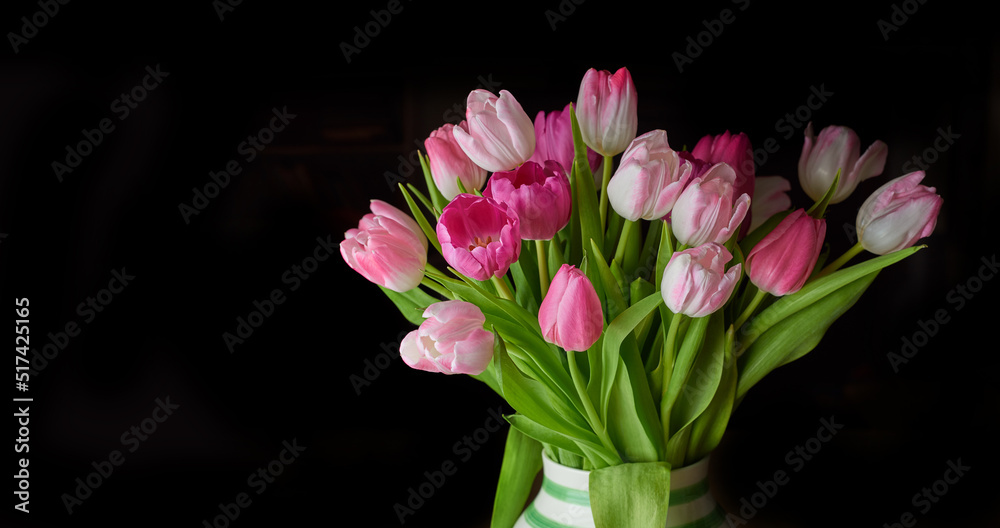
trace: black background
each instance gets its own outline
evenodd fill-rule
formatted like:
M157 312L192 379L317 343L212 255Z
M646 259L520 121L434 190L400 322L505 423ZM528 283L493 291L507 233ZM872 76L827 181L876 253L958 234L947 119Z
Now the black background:
M3 526L202 526L243 491L253 499L231 526L293 524L397 526L394 507L447 460L458 468L404 525L487 527L506 429L489 435L474 453L454 446L491 422L490 410L510 408L475 380L413 371L396 358L357 392L350 380L412 328L385 297L334 254L292 292L282 274L314 253L318 237L339 242L375 197L405 208L401 195L387 184L386 171L418 184L408 158L429 132L458 115L468 92L485 80L514 94L531 117L573 101L586 68L631 70L639 98L639 130L666 129L675 148L726 130L746 132L756 148L772 137L779 148L758 166L757 175L781 175L793 181L795 205L808 205L795 180L803 128L786 135L779 120L806 104L814 86L834 94L809 116L817 130L831 124L852 126L865 147L878 138L890 145L885 173L829 212L828 241L836 255L851 246L847 231L864 197L918 156L930 162L925 181L945 198L929 247L886 271L811 355L772 374L751 392L736 414L712 464L712 484L721 503L733 512L779 469L791 477L750 519L749 526L882 526L911 511L919 526L997 526L997 415L995 318L999 287L990 280L960 306L951 291L969 281L996 253L998 45L985 14L957 2L779 5L723 1L649 7L598 0L464 6L408 1L348 62L342 50L388 1L330 8L283 2L243 2L220 18L210 0L186 3L68 3L15 52L7 36L0 52L0 259L3 303L28 296L32 349L40 350L71 321L82 329L30 382L30 515L5 507ZM50 167L106 117L116 128L60 183ZM222 338L278 287L287 299L231 354ZM61 499L116 449L126 460L69 515ZM187 224L178 209L233 159L243 170ZM296 117L256 159L247 163L237 146L283 108ZM957 460L972 468L925 515L910 500ZM797 472L785 457L831 417L845 427ZM155 66L170 74L122 121L110 105ZM897 374L886 359L941 309L948 319ZM285 440L307 448L259 496L246 478L279 456ZM157 397L180 407L130 454L121 434L151 416ZM122 267L136 278L89 322L76 307L98 293ZM680 72L674 60L727 8L736 18ZM15 33L41 8L34 1L5 2L0 30ZM913 12L885 39L877 24L904 7ZM940 129L958 135L941 153L933 149ZM12 416L6 464L16 472Z

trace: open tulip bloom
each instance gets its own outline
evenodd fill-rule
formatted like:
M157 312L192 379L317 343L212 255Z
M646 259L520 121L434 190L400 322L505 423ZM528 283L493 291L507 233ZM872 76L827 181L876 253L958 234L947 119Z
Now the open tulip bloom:
M340 245L346 262L381 289L417 329L405 339L400 351L407 365L432 373L468 373L489 386L513 408L492 526L510 527L522 511L544 452L552 461L590 471L591 503L597 519L602 508L635 502L637 496L663 502L671 470L702 460L719 444L731 416L749 390L773 370L811 352L838 317L858 300L880 270L924 248L913 244L932 233L942 198L921 184L922 171L889 181L865 202L857 221L859 243L828 264L823 253L826 210L863 180L882 171L886 147L880 142L859 157L856 136L847 128L824 129L817 140L808 131L799 174L815 204L791 210L788 179L770 178L754 183L750 139L743 133L706 136L691 153L670 149L664 130L634 133L636 90L626 69L614 75L592 69L581 84L579 108L530 110L568 113L570 132L539 134L511 93L471 92L466 123L432 133L432 164L420 154L426 188L399 184L412 217L379 200ZM640 469L644 477L626 489L609 484L627 476ZM594 155L588 145L604 156L603 179L593 179ZM642 523L615 526L665 526L665 511ZM493 173L480 195L480 173L468 161ZM876 255L850 266L845 264L865 248ZM572 159L556 143L572 141ZM745 234L746 220L752 209L755 229ZM616 170L613 156L624 151Z

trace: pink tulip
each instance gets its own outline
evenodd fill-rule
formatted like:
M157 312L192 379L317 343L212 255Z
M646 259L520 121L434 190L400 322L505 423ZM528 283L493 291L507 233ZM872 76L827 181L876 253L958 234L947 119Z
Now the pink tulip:
M602 332L604 319L600 300L590 280L578 268L564 263L553 278L548 291L539 308L539 322L545 341L559 346L568 351L585 351L595 344Z
M490 172L510 170L523 163L531 157L535 148L535 136L532 122L515 98L507 90L500 90L500 98L486 90L479 89L471 92L467 98L466 121L452 129L454 137L460 147L473 162Z
M592 68L587 71L582 81L575 109L584 143L602 155L611 156L622 153L637 136L637 99L635 87L629 72L624 66L613 75L607 70L598 71Z
M666 216L671 210L681 192L690 180L694 166L669 147L666 132L662 130L654 130L636 138L624 153L619 166L607 187L609 203L620 216L633 222L639 219L656 220Z
M751 200L754 198L755 178L755 172L752 145L745 133L732 134L727 130L722 134L714 137L710 135L703 136L691 151L693 156L713 164L720 163L726 163L732 167L736 175L734 184L735 190L734 195L739 196L746 193ZM748 215L744 224L749 225L750 215Z
M692 180L679 196L672 210L671 218L673 232L677 240L689 246L699 246L708 242L724 243L735 233L748 212L750 205L750 198L744 193L734 201L734 184L736 174L732 167L725 163L717 163L700 177Z
M372 213L364 215L357 228L348 230L345 234L345 240L340 243L340 250L346 264L370 281L397 292L405 292L417 287L423 279L427 253L428 241L416 222L400 210L380 200L372 200L370 205Z
M568 174L572 171L575 154L570 113L570 103L562 110L557 110L546 113L540 110L535 119L534 127L536 142L536 148L529 161L534 161L541 165L548 160L554 160L562 166L565 173ZM588 147L587 149L588 159L591 171L596 175L602 162L602 157L596 152Z
M806 214L805 209L798 209L782 220L777 226L752 248L745 260L750 281L761 290L776 296L794 293L801 289L812 272L816 263L824 241L826 224L824 219L815 219Z
M752 231L761 225L775 214L789 209L791 205L791 200L787 193L791 190L791 183L786 179L779 176L755 177L754 198L751 203L751 212L753 220L750 229Z
M545 162L544 167L530 160L513 171L497 172L492 175L483 193L484 197L490 198L507 205L516 213L520 222L521 238L527 240L549 240L569 222L572 204L572 200L569 179L558 162L550 160Z
M415 369L446 374L465 374L476 375L482 373L489 365L493 357L494 335L483 328L485 317L481 311L475 304L458 300L452 300L432 304L423 312L423 317L427 318L418 328L405 336L400 345L400 356L406 364Z
M740 277L741 267L739 263L726 270L724 265L732 259L731 253L723 246L712 242L674 253L664 270L661 285L661 294L667 307L675 314L682 314L692 317L703 317L720 309L730 297Z
M471 278L483 281L493 277L502 277L508 270L511 264L518 259L521 247L520 223L516 213L506 205L489 198L459 193L443 210L437 224L436 233L442 248L442 253L447 263L461 273Z
M872 253L882 255L910 247L920 239L929 236L936 226L936 220L943 201L933 187L918 185L925 175L923 171L916 171L892 180L881 187L868 197L859 210L856 225L858 237L863 248Z
M456 126L449 123L430 133L431 134L424 142L432 175L437 187L445 198L450 201L460 192L457 182L460 178L466 190L471 191L481 189L487 178L487 171L472 161L464 152L455 139L452 130ZM458 127L465 127L464 120Z
M814 138L812 126L810 122L805 131L805 141L798 165L799 181L806 193L814 200L820 200L832 184L838 170L840 170L840 180L836 191L830 203L839 203L846 199L855 189L861 181L881 174L884 168L887 156L887 145L881 141L876 141L859 157L860 141L856 133L850 128L841 126L828 126L821 131L818 138Z

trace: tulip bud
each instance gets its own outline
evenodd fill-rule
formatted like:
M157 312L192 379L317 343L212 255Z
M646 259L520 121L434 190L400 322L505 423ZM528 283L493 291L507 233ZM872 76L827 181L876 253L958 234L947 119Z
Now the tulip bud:
M688 246L699 246L708 242L724 243L736 232L747 213L750 206L750 198L744 193L734 201L734 182L737 174L727 163L717 163L700 177L693 179L679 196L672 210L671 219L673 232L677 240Z
M839 169L840 175L838 187L829 203L839 203L846 199L854 190L861 181L881 174L884 168L887 156L887 145L881 141L876 141L859 157L860 141L856 133L850 128L841 126L828 126L821 131L819 137L814 139L812 126L810 122L805 129L805 141L798 165L798 173L801 186L812 199L819 201L832 184Z
M455 139L452 130L456 126L449 123L430 133L430 135L424 142L431 171L435 184L445 198L449 201L461 192L456 182L460 179L465 188L469 191L481 189L487 178L487 171L472 161L464 152ZM464 121L459 126L464 128Z
M546 113L540 110L535 119L534 126L536 145L535 150L529 161L534 161L541 165L546 161L553 160L559 163L567 175L572 171L575 154L569 103L563 110L557 110ZM587 151L590 168L595 177L599 177L598 170L602 162L602 157L596 152L588 147Z
M348 230L345 234L345 240L339 244L342 257L349 266L370 281L397 292L405 292L417 287L423 278L426 262L428 241L416 222L400 210L380 200L371 200L371 213L363 216L358 228Z
M461 273L474 279L482 281L505 275L511 264L517 260L521 248L520 223L516 213L507 206L489 198L459 193L443 210L438 220L436 231L442 250L443 256L447 263Z
M539 322L545 341L559 346L568 351L585 351L595 344L602 332L604 319L601 304L594 287L586 276L577 268L568 264L563 264L552 280L548 291L539 308Z
M791 190L791 183L786 179L779 176L755 177L754 197L751 203L751 211L753 220L750 228L751 232L761 225L775 214L789 209L791 205L791 200L787 193Z
M467 98L466 121L453 128L452 132L461 149L479 166L491 172L510 170L515 168L530 158L535 148L535 136L532 122L515 98L507 90L501 90L499 98L487 90L478 89L471 92Z
M910 247L920 239L929 236L936 226L936 221L943 199L935 193L935 188L919 185L925 174L921 171L916 171L892 180L881 187L868 197L861 207L856 222L857 234L863 248L871 253L883 255Z
M587 71L581 83L575 110L580 127L581 136L585 144L604 156L612 156L623 152L636 137L637 131L637 99L635 87L629 72L624 66L613 75L607 70L598 71L592 68Z
M682 314L692 317L702 317L710 314L723 307L731 295L740 277L741 267L739 263L726 270L724 265L732 259L731 253L723 246L712 241L703 245L674 253L664 269L661 285L661 294L667 307L675 314Z
M814 219L807 214L804 209L798 209L786 217L769 233L752 248L745 260L750 281L761 290L776 296L781 296L797 292L805 283L813 271L824 241L826 224L824 219Z
M731 166L735 172L734 189L734 196L740 196L746 194L753 202L755 185L755 170L752 146L746 134L742 132L734 135L727 130L722 134L715 136L707 135L701 138L690 153L695 157L713 164L720 163L725 163ZM741 237L749 232L752 216L749 211L742 221Z
M549 240L569 222L572 204L572 200L569 179L557 162L550 160L545 162L544 167L530 160L513 171L497 172L492 175L482 195L505 204L515 211L520 222L521 238L527 240Z
M609 202L614 210L625 219L635 221L640 218L648 220L658 220L669 213L681 192L690 180L694 165L669 147L666 132L662 130L654 130L636 138L622 156L621 163L609 183L607 189Z
M477 375L486 370L492 360L494 343L494 337L492 333L484 329L485 316L475 304L458 300L452 300L432 304L423 312L423 317L427 318L418 328L405 336L400 345L400 356L406 364L415 369L446 374L464 374Z

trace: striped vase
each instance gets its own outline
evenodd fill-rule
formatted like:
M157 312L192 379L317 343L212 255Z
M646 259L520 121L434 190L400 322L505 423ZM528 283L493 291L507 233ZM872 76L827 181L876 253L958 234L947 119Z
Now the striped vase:
M595 526L590 507L588 487L590 472L561 465L543 455L543 481L539 493L515 524L515 528L591 528ZM710 492L707 478L708 468L708 457L697 463L672 471L670 480L671 488L666 528L718 528L725 525L725 513L717 504Z

